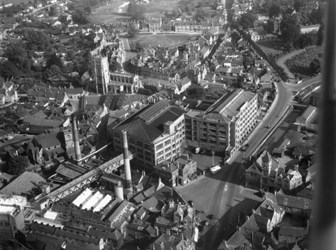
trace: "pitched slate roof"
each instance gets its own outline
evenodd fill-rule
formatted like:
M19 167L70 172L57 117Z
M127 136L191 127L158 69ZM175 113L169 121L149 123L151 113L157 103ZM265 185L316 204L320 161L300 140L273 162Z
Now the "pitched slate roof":
M142 203L144 204L142 204L144 208L148 210L153 212L157 212L158 200L154 197L150 197L152 198L149 198Z
M35 188L41 183L45 183L47 181L42 177L36 173L26 171L19 176L2 189L1 188L0 193L9 195L16 194L20 195L21 194L26 194L33 190Z
M42 148L47 148L56 146L60 146L63 142L62 138L62 134L60 133L53 133L49 134L43 134L36 136L36 139L39 145L41 145Z
M76 95L83 94L83 88L67 88L66 90L65 88L65 93L69 95Z
M304 210L308 210L311 209L312 205L312 201L309 199L298 197L291 196L279 194L276 194L276 198L278 205L284 206L287 207L300 209Z
M226 247L230 249L235 249L239 247L249 243L249 242L241 231L236 231L225 243Z
M279 235L297 237L303 237L308 234L307 229L303 227L299 227L285 226L280 226Z

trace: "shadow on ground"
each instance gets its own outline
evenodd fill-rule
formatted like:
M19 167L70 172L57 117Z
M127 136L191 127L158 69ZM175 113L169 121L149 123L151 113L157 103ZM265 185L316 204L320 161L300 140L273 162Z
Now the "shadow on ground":
M219 219L217 223L200 238L198 244L197 249L202 249L206 250L211 249L213 250L218 248L223 240L226 240L230 238L236 230L238 223L239 214L249 214L252 210L257 208L259 206L260 202L246 198L233 206Z

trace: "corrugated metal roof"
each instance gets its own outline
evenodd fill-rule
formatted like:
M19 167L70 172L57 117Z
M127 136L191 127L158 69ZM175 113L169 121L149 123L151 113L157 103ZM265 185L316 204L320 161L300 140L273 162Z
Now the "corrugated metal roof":
M106 195L98 204L94 209L93 212L99 212L112 200L112 196L108 195Z
M90 198L90 199L85 202L85 204L83 204L82 209L89 210L95 206L93 205L97 205L96 204L104 195L98 191Z
M79 206L92 194L92 190L91 190L87 188L71 203L74 204L75 206Z

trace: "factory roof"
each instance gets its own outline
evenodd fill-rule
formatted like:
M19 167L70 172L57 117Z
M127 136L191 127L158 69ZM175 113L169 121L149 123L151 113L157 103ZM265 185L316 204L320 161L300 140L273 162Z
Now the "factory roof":
M74 179L78 177L86 171L84 168L77 166L73 164L64 164L66 165L61 164L56 170L56 173L66 177L70 179Z
M119 131L126 130L129 136L133 137L137 137L140 141L152 142L161 135L164 131L164 123L168 121L173 121L180 117L180 116L184 114L184 110L176 106L169 105L169 101L165 100L151 105L139 111L137 115L128 119L120 125L115 128Z
M234 117L239 113L240 109L244 104L252 99L255 95L254 93L242 90L243 89L238 89L229 96L225 95L208 108L205 112L207 116L211 116L212 118L216 118L212 116L216 116L218 120L219 119L223 119L227 121L231 121L233 117Z

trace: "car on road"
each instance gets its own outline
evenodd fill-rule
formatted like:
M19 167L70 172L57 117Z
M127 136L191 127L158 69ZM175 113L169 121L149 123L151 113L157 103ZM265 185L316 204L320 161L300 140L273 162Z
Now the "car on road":
M269 129L270 127L270 125L266 125L265 128Z
M238 150L242 151L246 151L246 150L249 146L249 144L246 144L244 145Z
M219 164L217 165L216 165L212 167L209 168L209 171L212 172L210 173L214 175L215 174L221 170L221 168Z

